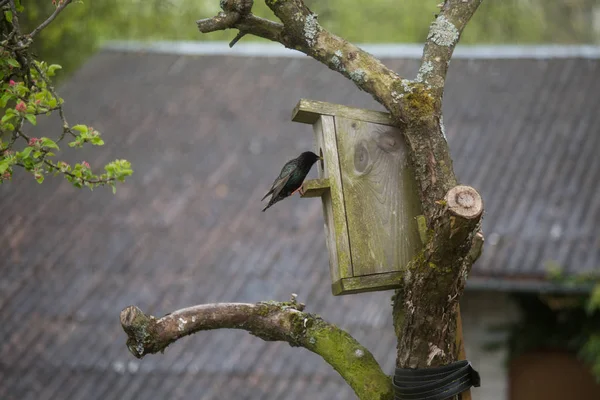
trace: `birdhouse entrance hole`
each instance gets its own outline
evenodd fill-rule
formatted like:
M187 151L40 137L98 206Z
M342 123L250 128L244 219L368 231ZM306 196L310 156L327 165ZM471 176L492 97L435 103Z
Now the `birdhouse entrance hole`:
M326 239L329 255L333 294L338 295L398 288L401 283L403 274L408 264L422 247L416 218L421 212L420 203L413 171L409 164L408 153L404 138L388 114L380 112L302 99L294 110L292 121L313 125L315 141L315 152L325 159L319 163L318 179L304 181L304 197L322 197Z

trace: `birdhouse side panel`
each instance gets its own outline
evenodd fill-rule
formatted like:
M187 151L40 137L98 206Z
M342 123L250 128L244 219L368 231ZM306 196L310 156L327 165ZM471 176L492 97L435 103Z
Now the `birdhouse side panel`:
M329 178L330 189L322 197L325 226L326 243L329 252L330 274L333 281L352 276L352 269L350 253L348 231L345 218L345 210L340 173L334 122L333 117L323 115L313 124L316 147L316 154L323 155L324 161L318 163L318 178Z
M404 139L399 129L395 127L336 116L335 121L341 175L354 277L403 270L408 263L421 247L417 226L416 216L420 214L420 206L413 174L409 167L408 153Z

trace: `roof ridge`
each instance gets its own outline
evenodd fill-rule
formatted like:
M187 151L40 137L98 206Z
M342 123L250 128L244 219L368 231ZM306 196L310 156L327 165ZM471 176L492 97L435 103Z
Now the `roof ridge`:
M108 41L101 47L105 50L135 52L143 51L147 52L183 55L217 55L289 57L307 57L302 53L286 48L277 43L265 43L259 42L239 43L233 48L229 48L228 43L223 41L142 41L127 40L123 41ZM482 45L457 45L453 55L453 59L534 59L575 58L600 59L600 46L591 44L581 45L536 44L530 45L496 45L484 44ZM420 59L422 55L423 45L416 43L390 43L372 44L358 44L361 48L377 57L384 58L397 58Z

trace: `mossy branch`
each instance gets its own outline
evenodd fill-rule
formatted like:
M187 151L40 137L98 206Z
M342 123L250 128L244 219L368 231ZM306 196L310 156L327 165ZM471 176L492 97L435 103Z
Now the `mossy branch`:
M295 295L290 302L262 302L254 304L242 303L221 303L200 305L179 310L160 318L145 314L137 306L129 306L121 312L121 324L128 337L127 346L130 352L137 358L141 358L145 355L161 352L172 343L181 338L201 331L226 328L245 330L266 341L284 341L295 347L303 347L319 355L339 373L353 389L360 399L393 399L393 390L391 380L383 371L370 352L345 331L315 315L304 312L304 305L296 302Z

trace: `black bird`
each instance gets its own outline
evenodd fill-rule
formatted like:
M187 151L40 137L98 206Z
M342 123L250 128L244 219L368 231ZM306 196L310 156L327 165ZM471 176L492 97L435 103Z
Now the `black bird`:
M264 211L276 203L291 195L301 188L303 181L315 162L323 158L309 151L308 152L304 152L298 157L287 162L283 167L278 177L273 183L272 187L260 201L264 200L268 195L273 194L267 205L262 211Z

